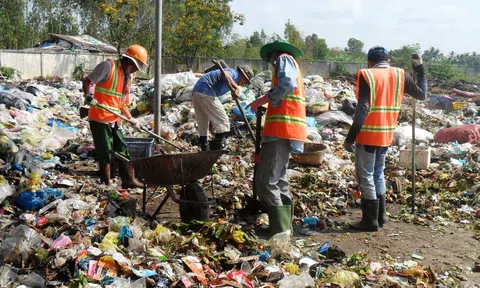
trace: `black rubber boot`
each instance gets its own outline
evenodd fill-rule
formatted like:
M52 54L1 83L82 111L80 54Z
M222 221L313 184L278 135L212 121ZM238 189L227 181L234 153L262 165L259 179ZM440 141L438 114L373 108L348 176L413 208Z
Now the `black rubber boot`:
M379 208L378 221L379 227L383 227L383 225L387 222L386 207L386 196L385 194L383 195L377 195L377 198L379 202Z
M209 151L209 147L208 140L207 136L200 136L200 139L199 137L201 151Z
M378 219L379 215L379 200L366 200L362 199L362 219L359 223L350 224L351 228L352 229L357 231L374 232L378 231L379 225Z

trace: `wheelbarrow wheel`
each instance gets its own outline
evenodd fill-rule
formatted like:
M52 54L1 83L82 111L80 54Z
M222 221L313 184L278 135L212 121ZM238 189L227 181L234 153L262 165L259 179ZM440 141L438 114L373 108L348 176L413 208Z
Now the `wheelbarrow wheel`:
M198 181L194 181L185 185L184 191L181 191L180 199L189 201L188 203L184 203L180 202L179 206L180 215L182 222L187 223L193 220L204 221L209 221L209 200L207 195L203 188L199 185Z

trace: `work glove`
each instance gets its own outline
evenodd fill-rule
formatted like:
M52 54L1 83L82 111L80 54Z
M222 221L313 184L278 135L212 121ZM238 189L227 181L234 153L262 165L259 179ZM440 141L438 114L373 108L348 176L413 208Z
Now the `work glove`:
M260 154L252 153L252 162L255 164L259 164L260 162Z
M87 93L86 95L85 93L85 100L86 104L89 104L93 99L93 95L91 93Z
M132 124L136 129L141 130L142 127L140 123L137 119L133 118L129 119L131 124Z
M419 73L424 72L424 68L423 61L420 55L416 53L414 53L411 55L412 63L412 67L415 72Z
M345 140L343 145L345 150L349 152L352 152L353 154L354 150L354 143L350 143Z
M90 106L97 106L99 104L97 100L96 99L92 99L90 102Z

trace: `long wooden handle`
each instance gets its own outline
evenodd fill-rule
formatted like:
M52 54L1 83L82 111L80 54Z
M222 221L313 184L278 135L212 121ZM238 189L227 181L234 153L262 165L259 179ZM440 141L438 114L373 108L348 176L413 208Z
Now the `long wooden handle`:
M249 123L244 110L239 101L237 98L234 98L235 101L245 122L247 126L249 133L255 144L256 142L256 138L254 133ZM213 61L220 69L224 74L225 72L221 64L217 60L213 60Z
M141 126L140 130L147 133L152 136L176 148L180 150L184 150L184 149L173 143L154 133L142 127ZM109 112L122 119L132 125L135 125L135 123L129 119L122 115L100 104L98 104L93 107L97 107Z

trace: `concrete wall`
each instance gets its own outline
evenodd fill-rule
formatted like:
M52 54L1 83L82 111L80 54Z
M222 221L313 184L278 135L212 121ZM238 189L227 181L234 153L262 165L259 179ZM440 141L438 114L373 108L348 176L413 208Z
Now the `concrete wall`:
M58 76L64 78L71 78L76 67L83 63L85 71L91 70L100 62L108 58L116 58L118 55L110 54L99 54L73 53L61 52L63 53L50 52L5 50L0 50L0 66L13 68L20 71L23 79L30 79L41 76L47 77L52 76ZM301 61L300 64L304 76L309 75L318 75L328 78L335 72L339 63L324 61ZM224 60L229 67L234 67L244 65L248 65L258 72L270 69L269 64L259 59L247 59L229 58ZM162 62L162 73L174 73L180 70L185 70L182 59L174 57L163 57ZM212 58L199 57L193 61L193 70L200 72L213 65ZM346 70L353 74L363 68L367 68L367 63L341 63ZM476 77L480 77L480 67L464 68L466 67L458 67L458 70L469 76ZM153 77L153 60L150 67L151 74Z
M76 67L83 63L86 70L91 70L100 62L110 57L117 57L116 55L110 54L94 54L72 53L39 52L34 51L0 50L0 67L9 67L19 70L23 79L30 79L41 76L45 77L54 76L58 76L64 78L71 78Z

